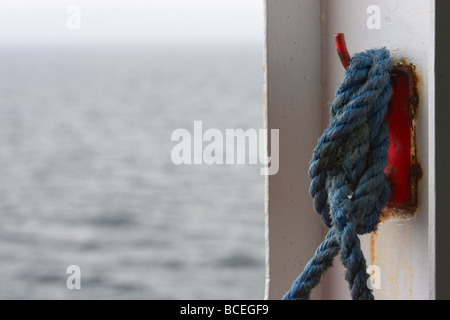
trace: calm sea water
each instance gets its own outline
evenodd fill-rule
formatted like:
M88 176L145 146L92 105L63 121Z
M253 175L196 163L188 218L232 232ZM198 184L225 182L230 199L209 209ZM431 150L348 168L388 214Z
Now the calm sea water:
M262 299L264 290L264 178L259 173L260 165L191 165L175 166L169 156L175 143L170 140L173 129L184 128L192 131L194 120L202 120L204 129L262 128L262 47L175 47L2 47L0 55L0 299ZM81 290L67 290L68 265L78 265L81 269Z

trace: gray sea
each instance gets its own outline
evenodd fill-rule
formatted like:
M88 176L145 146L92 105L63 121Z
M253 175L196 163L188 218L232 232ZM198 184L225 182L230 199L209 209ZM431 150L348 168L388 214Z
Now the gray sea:
M260 175L260 165L173 165L170 152L176 143L171 141L171 133L178 128L193 130L193 121L202 120L204 129L263 128L262 46L187 46L141 47L137 46L35 47L18 47L0 48L0 299L262 299L264 295L265 269L264 262L264 177ZM66 285L68 265L78 265L81 271L81 289L69 290Z

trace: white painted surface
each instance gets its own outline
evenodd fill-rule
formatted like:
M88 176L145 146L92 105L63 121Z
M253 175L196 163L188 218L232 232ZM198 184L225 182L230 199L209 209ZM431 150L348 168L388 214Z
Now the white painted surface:
M267 46L266 55L266 98L267 106L266 113L267 125L270 130L280 128L280 144L279 149L280 169L278 173L268 178L267 226L269 231L268 236L267 286L266 298L277 299L281 297L300 271L300 267L307 263L322 239L322 230L317 215L313 212L309 191L309 180L307 172L311 153L321 132L321 119L320 102L321 98L320 71L320 22L318 18L320 13L319 0L297 1L283 1L266 1L267 26L266 35Z
M279 299L285 293L311 257L327 231L322 225L320 217L312 211L312 200L308 191L310 181L307 175L311 154L318 138L328 123L328 102L333 100L334 93L345 72L339 61L334 45L333 36L339 32L345 33L350 54L385 45L396 59L404 58L416 65L421 80L419 87L420 102L417 120L417 148L424 175L419 184L419 208L414 218L409 220L391 219L382 223L376 235L362 237L363 249L368 262L379 266L381 271L381 289L373 291L377 299L434 299L434 213L434 124L434 0L382 0L378 1L362 0L266 0L266 65L267 123L268 129L280 129L280 169L278 174L268 178L267 228L268 246L268 263L266 298ZM343 277L343 269L338 258L334 267L325 276L320 287L315 290L313 299L349 299L348 289ZM380 29L369 29L367 8L376 4L381 10Z

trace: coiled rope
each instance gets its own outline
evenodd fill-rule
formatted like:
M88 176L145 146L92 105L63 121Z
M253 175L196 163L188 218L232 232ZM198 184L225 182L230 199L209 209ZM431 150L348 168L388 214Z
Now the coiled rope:
M313 198L314 209L321 215L323 221L330 229L326 237L293 285L283 298L285 300L308 300L312 289L319 284L321 277L332 264L334 257L339 254L342 262L346 269L345 278L348 282L352 300L373 300L374 296L367 284L369 277L365 258L361 249L358 235L369 233L376 230L379 223L382 209L390 198L390 188L383 171L389 161L387 153L389 146L388 125L384 118L392 92L389 71L393 68L388 49L382 48L355 54L352 58L344 79L336 92L335 99L330 106L330 123L319 140L310 163L309 175L311 179L310 192Z

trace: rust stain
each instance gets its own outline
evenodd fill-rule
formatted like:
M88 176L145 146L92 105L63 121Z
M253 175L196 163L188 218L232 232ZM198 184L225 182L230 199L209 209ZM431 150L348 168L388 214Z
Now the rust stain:
M407 281L408 287L406 295L408 300L413 300L414 298L413 288L414 284L414 272L412 264L412 251L410 248L408 257L409 259L409 263L407 271L408 276L407 277Z
M375 265L375 244L376 232L372 232L371 234L370 243L370 257L371 261L370 265Z
M405 74L410 80L409 96L411 137L411 154L409 175L410 177L410 181L411 203L407 205L392 205L390 202L382 211L381 222L385 221L391 218L413 218L419 204L418 201L418 183L423 175L423 171L417 156L416 131L416 121L420 98L418 87L422 82L421 77L417 71L416 66L402 58L400 61L396 61L394 67L395 72ZM385 176L391 184L392 182L392 177L389 174Z

